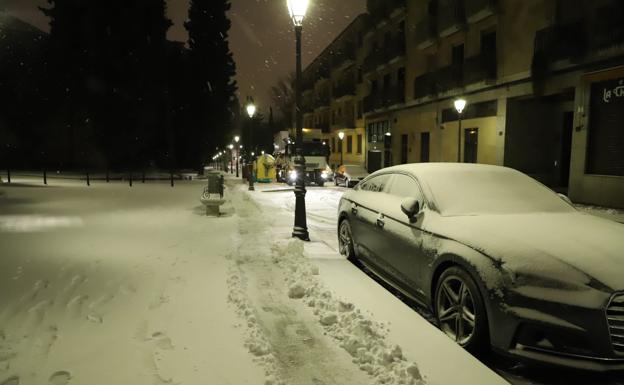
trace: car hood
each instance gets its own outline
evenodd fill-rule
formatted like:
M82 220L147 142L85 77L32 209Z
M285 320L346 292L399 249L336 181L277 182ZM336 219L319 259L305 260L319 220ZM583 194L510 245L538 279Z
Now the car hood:
M575 285L589 285L604 291L615 291L624 290L624 225L619 223L578 212L569 213L546 213L445 217L438 216L427 224L427 229L435 233L462 243L485 254L501 263L503 268L515 274L524 274L559 282L565 282Z

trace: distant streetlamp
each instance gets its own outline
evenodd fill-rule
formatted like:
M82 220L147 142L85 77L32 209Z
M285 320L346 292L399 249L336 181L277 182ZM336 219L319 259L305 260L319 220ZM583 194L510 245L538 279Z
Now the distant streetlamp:
M240 148L238 144L240 140L240 136L236 136L235 135L234 140L236 144L236 176L238 179L239 175L239 156L241 145Z
M345 133L341 131L341 132L338 133L338 135L340 142L340 164L343 165L343 153L344 151L343 140L345 136Z
M253 118L256 112L256 107L251 100L250 101L246 108L248 115L250 119L249 127L250 151L253 147L252 142L252 132ZM255 153L251 152L252 157L249 165L248 166L248 172L249 170L248 179L249 184L248 191L255 191L254 185L253 164L253 157Z
M455 108L458 114L458 147L457 162L460 163L461 161L461 147L462 125L462 114L466 106L467 102L465 99L460 98L460 99L455 100L454 105Z
M301 53L302 27L309 3L309 0L287 0L288 11L295 27L296 47L296 71L295 94L296 128L296 144L295 157L294 161L296 170L296 180L294 192L296 199L294 226L292 236L305 241L309 241L309 234L307 226L305 199L306 192L305 185L305 159L303 153L302 109L302 95L301 82L302 74Z

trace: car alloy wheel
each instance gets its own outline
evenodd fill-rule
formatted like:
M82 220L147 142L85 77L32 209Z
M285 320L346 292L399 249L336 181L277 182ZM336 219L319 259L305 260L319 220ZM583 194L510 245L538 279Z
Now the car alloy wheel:
M466 271L458 267L451 267L442 274L438 282L435 300L435 307L437 319L441 330L460 345L473 353L481 351L485 348L487 340L487 319L485 313L485 308L477 287L474 281Z
M339 250L341 254L346 256L349 260L355 257L354 246L352 234L350 224L348 220L344 219L340 224L339 229Z

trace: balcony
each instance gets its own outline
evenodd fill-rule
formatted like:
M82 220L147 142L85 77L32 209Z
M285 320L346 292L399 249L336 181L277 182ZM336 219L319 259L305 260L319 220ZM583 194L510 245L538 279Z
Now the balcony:
M384 61L382 56L378 51L374 51L374 52L369 53L369 55L365 57L364 62L362 68L364 73L368 73L372 72L376 70L378 66L382 65L383 61Z
M334 123L335 126L339 126L342 128L353 128L356 126L354 117L351 115L344 114L342 115L338 115L335 120Z
M416 78L414 82L414 98L419 99L436 93L436 85L435 72L428 72Z
M465 0L466 19L470 23L475 23L480 21L494 14L496 10L497 4L497 0Z
M465 21L465 14L462 0L439 0L438 11L438 21L439 35L443 38L459 31L464 27Z
M624 40L624 24L623 20L624 10L624 5L621 1L617 1L612 4L594 9L594 13L593 22L590 29L590 45L591 49L596 51L623 44Z
M401 9L406 7L406 0L374 0L372 1L368 1L368 11L371 16L372 20L374 24L378 24L385 19L390 17L395 10Z
M356 51L355 46L349 44L338 50L333 53L331 61L333 66L331 67L336 68L341 66L347 62L351 62L355 61L356 57Z
M320 95L315 98L314 104L314 108L316 109L330 106L330 97L327 93L327 95Z
M463 86L463 65L451 65L446 67L442 68L437 71L435 76L436 80L436 90L438 94L444 92Z
M431 46L435 43L437 37L436 18L428 16L424 19L416 24L415 39L417 45L419 49L423 49L427 48Z
M329 66L325 65L322 65L317 69L316 74L317 75L319 79L324 78L329 78L330 76L330 70Z
M567 59L573 60L582 56L586 53L587 47L583 22L574 22L576 23L557 24L538 31L535 36L533 66L535 70L546 70L554 62Z
M404 36L395 36L391 41L384 51L384 62L389 62L397 58L403 57L405 56L406 48L405 40Z
M382 104L382 99L379 94L379 91L373 91L370 95L365 97L363 101L363 111L364 113L368 113L376 110L381 108Z
M384 97L382 101L382 107L388 107L399 104L403 104L405 101L405 85L395 85L390 87L385 90L383 95Z
M332 96L335 98L340 98L346 96L354 96L356 91L355 82L351 81L345 81L338 83L333 89Z
M497 77L497 62L496 53L490 53L483 53L466 59L463 68L463 81L465 85L486 81L495 80Z

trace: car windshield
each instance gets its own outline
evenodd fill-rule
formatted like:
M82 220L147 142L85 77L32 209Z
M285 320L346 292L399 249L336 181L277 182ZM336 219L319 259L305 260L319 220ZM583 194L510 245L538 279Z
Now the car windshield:
M524 174L507 169L488 169L486 170L438 170L428 173L425 178L440 213L445 216L456 216L490 214L510 214L544 212L574 212L573 208L552 191Z
M345 165L345 169L346 173L353 177L362 177L362 178L368 175L367 171L364 167L355 165Z

